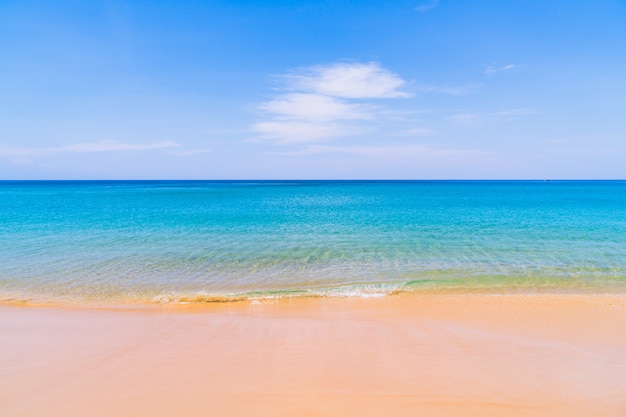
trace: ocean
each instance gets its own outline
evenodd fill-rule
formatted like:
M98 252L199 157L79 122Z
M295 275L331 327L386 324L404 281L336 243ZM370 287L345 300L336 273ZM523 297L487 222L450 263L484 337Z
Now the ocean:
M187 303L287 297L377 297L402 292L437 291L546 292L626 292L626 181L283 181L0 181L0 301L79 303Z

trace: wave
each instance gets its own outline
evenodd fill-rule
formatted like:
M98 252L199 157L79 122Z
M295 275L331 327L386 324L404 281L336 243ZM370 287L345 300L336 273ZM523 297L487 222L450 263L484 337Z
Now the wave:
M376 298L409 293L537 293L545 292L568 293L576 292L595 293L626 293L626 282L622 280L607 281L562 279L536 277L532 279L524 278L508 278L487 276L470 279L453 279L447 280L433 279L415 280L398 283L376 283L343 285L334 287L271 290L261 291L257 290L244 292L222 293L199 292L183 293L170 292L153 297L149 303L164 304L188 304L221 303L296 298Z
M490 294L583 293L626 294L626 277L622 274L609 277L599 277L592 275L563 277L545 276L528 276L482 275L442 278L428 277L393 281L338 283L316 287L292 285L288 288L275 287L267 289L253 288L231 291L213 291L203 288L179 290L174 289L125 286L96 286L85 283L71 287L54 285L46 287L28 288L10 287L0 288L0 303L5 304L34 305L79 305L124 306L169 305L254 302L308 298L377 298L405 294Z
M404 284L400 284L380 283L381 284L362 284L346 285L335 287L328 287L312 289L295 289L281 290L253 291L233 293L210 293L206 292L184 293L167 293L152 298L152 303L165 304L221 303L230 302L264 300L291 298L330 298L334 297L351 298L375 298L382 297L399 292Z

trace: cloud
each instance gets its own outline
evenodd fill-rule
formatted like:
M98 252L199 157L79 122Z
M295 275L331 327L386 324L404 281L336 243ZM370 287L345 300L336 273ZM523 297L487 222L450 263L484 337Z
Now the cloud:
M398 76L375 62L368 63L342 63L298 69L276 78L283 83L281 88L284 92L278 94L272 99L256 106L262 113L264 119L252 125L251 130L259 135L258 140L268 141L281 145L326 140L363 133L368 130L368 126L385 117L386 110L380 106L371 102L372 100L410 97L410 94L398 89L407 83Z
M212 152L212 150L208 148L201 148L199 149L194 149L175 151L169 151L168 153L173 155L180 156L191 156L199 154L207 153Z
M140 151L161 149L178 147L182 144L170 141L164 141L142 144L132 144L115 141L100 141L92 143L81 143L57 147L43 148L16 148L6 147L0 148L0 155L9 156L22 156L66 153L87 153L108 152L131 151Z
M496 73L504 72L509 71L517 67L513 64L509 64L501 66L493 64L490 65L486 65L484 73L487 75L492 75Z
M398 132L397 135L419 136L426 136L434 134L434 131L430 129L422 128L411 128L413 129L409 129Z
M259 108L269 113L273 113L277 119L292 120L301 120L319 122L338 120L363 119L368 119L372 117L367 106L359 104L351 104L333 97L326 96L318 94L299 93L281 95L277 99L261 104Z
M514 121L520 117L537 114L540 113L536 110L527 108L518 108L514 109L511 109L487 113L460 113L448 117L448 120L460 125L471 126L475 127L482 126L489 123L508 122Z
M294 71L284 76L289 89L336 97L354 99L375 98L399 98L412 96L412 94L397 90L407 83L397 75L386 69L376 62L369 63L340 63L324 66L316 66Z
M423 13L435 8L439 5L440 1L438 0L430 0L426 2L419 5L415 7L415 10L421 13Z
M474 159L478 157L487 157L489 153L481 150L467 149L457 149L438 147L427 145L397 145L375 146L343 146L317 145L309 145L300 150L292 151L267 152L269 154L283 156L305 156L335 153L378 158L382 157L403 158L428 158L449 157Z
M424 85L420 85L415 88L419 91L439 93L443 94L456 96L463 95L467 94L477 87L476 85L468 85L448 86Z
M469 126L475 126L480 125L483 120L483 118L481 115L469 113L459 113L461 114L456 114L448 117L448 119L457 124Z
M363 130L353 126L327 123L316 123L297 121L271 121L258 123L253 126L253 130L261 135L261 139L269 140L277 144L284 145L322 140L326 140L338 137L349 136L363 132Z

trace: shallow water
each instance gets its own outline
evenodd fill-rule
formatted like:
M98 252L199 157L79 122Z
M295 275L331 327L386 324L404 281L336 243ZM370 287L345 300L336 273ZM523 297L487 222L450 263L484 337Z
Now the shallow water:
M190 302L289 296L379 296L393 292L440 288L552 290L594 290L623 292L626 287L626 181L169 181L72 181L12 182L0 182L0 299L156 302Z

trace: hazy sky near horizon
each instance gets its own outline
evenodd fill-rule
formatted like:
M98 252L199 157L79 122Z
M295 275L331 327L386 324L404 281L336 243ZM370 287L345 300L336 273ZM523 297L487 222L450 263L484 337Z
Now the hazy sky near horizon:
M268 1L62 1L0 0L0 179L199 179L348 178L463 179L626 178L626 2L622 0L528 0Z

